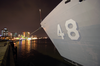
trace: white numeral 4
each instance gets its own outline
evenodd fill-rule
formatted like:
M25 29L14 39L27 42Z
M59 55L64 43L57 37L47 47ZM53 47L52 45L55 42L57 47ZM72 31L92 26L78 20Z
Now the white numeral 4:
M64 34L61 29L60 25L58 23L57 28L57 35L61 37L62 37L63 40L64 38Z

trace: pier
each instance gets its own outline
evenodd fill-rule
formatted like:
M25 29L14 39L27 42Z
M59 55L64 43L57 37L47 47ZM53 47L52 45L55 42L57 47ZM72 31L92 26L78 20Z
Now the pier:
M0 44L0 66L15 66L15 64L13 54L13 49L12 51L13 47L11 45L10 41L1 41Z

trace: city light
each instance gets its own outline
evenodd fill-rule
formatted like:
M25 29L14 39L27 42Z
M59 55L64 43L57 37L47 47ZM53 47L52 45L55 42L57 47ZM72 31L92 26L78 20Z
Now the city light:
M31 40L31 38L26 39L29 40Z
M33 39L34 40L38 38L36 37L35 37L31 39Z
M7 30L7 28L5 28L1 31L2 35L0 35L1 40L32 40L43 39L47 39L47 37L37 37L37 35L31 35L30 37L30 32L22 32L22 34L18 34L17 32L12 32L12 33ZM6 32L5 33L5 31L6 31ZM6 36L6 34L7 34L7 35Z

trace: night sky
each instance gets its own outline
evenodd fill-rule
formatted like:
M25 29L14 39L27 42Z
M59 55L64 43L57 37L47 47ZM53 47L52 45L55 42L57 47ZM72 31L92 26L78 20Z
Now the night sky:
M9 32L17 32L18 34L20 33L21 35L23 31L28 32L26 31L32 32L36 30L36 29L40 27L40 16L39 9L43 10L42 11L41 13L42 15L42 19L44 19L57 5L63 0L0 0L0 30L4 28L5 27L7 27ZM43 36L47 36L44 30L42 29L37 32L32 35Z

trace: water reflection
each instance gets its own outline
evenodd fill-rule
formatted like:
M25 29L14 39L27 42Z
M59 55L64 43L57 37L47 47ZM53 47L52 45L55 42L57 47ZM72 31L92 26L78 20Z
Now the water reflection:
M21 40L23 41L18 41L17 44L18 51L17 49L19 56L23 56L23 57L27 54L28 54L33 50L35 50L43 54L51 56L58 57L60 56L58 52L54 46L51 41L47 40Z
M32 41L32 49L36 50L37 48L36 40Z
M37 62L42 63L43 59L47 59L44 57L42 59L42 55L41 54L47 55L53 57L53 58L57 58L60 59L61 57L56 49L50 40L31 40L33 41L29 40L21 40L23 41L19 40L21 41L16 42L17 46L17 51L18 61L17 61L19 65L17 66L28 66L25 64L31 63L29 62L34 62L32 63L36 62L37 64L39 63ZM48 59L44 62L49 61ZM56 63L55 62L57 61L54 61L55 65ZM58 61L57 64L60 64ZM40 59L42 61L39 62ZM39 54L37 52L38 50ZM58 65L61 66L63 65ZM39 64L38 66L40 66Z
M25 40L21 41L20 42L21 45L22 43L21 50L25 50Z
M30 42L31 44L30 40L26 40L26 41L27 53L29 53L31 48L29 47L31 46Z

